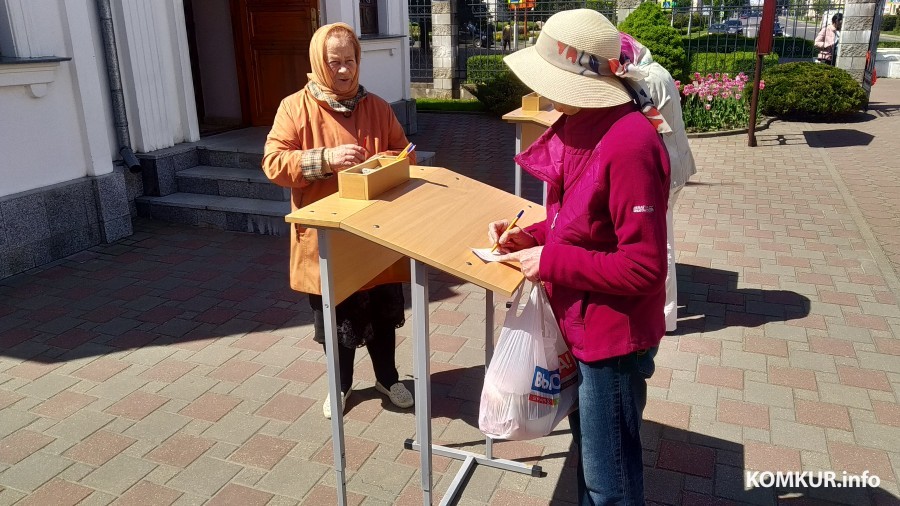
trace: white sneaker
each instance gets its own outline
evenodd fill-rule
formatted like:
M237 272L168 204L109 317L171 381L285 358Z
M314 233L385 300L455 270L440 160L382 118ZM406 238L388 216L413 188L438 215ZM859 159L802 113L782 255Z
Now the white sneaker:
M323 410L323 414L326 419L331 419L330 393L327 394L322 408ZM352 388L345 393L343 393L341 401L342 413L343 414L346 405L346 401L352 391Z
M414 398L411 392L407 389L403 383L398 382L391 386L390 391L380 383L376 382L375 387L377 391L387 396L394 405L400 408L408 408L414 405Z

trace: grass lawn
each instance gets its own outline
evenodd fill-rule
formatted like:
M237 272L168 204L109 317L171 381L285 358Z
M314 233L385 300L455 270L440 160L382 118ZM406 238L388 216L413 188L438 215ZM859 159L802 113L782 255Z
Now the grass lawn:
M482 112L486 110L483 104L477 100L438 99L430 98L418 98L416 101L416 110L422 112Z

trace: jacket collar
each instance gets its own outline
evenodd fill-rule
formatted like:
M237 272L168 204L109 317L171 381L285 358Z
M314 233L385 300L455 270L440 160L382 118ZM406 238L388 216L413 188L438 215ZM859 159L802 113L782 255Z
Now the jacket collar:
M583 109L573 116L563 115L526 150L515 157L516 163L533 176L558 188L562 188L565 153L569 152L575 154L594 151L599 145L602 138L615 122L624 116L638 109L633 103L626 103L612 108L592 109ZM568 178L577 177L579 174L570 174Z

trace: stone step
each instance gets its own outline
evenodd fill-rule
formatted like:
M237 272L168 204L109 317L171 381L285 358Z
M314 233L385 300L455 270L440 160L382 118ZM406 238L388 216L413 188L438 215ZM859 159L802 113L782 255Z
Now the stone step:
M290 201L290 190L271 183L260 168L252 169L198 165L198 166L183 170L176 173L177 188L179 192L234 197L279 201Z
M272 235L287 235L289 228L283 217L291 211L290 202L259 199L179 192L160 197L142 196L135 200L139 216L170 222L227 230Z
M200 165L219 167L225 167L261 170L262 154L263 145L260 144L258 152L245 150L229 149L214 146L198 148L198 160Z

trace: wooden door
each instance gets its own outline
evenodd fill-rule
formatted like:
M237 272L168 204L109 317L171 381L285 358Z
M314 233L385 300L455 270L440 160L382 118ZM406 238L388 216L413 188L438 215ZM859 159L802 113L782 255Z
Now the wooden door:
M232 0L232 17L235 28L236 53L238 61L238 74L244 120L254 126L266 126L271 125L281 100L304 86L308 80L306 76L311 70L309 62L309 44L313 33L318 27L318 0Z

